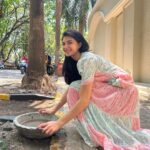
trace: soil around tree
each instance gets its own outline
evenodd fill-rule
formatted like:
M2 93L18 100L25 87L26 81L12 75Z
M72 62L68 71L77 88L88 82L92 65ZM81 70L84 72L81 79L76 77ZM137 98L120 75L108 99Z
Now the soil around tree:
M22 80L22 88L29 89L33 89L39 92L41 92L47 94L54 94L56 92L56 88L55 84L49 75L46 74L42 76L38 76L34 77L36 76L32 77L34 76L27 77L27 75L24 76Z
M0 143L0 150L2 149L3 150L49 150L51 141L51 138L41 139L40 140L34 139L29 139L19 134L17 130L12 121L2 120L0 120L0 141L4 141ZM64 91L64 87L59 86L59 82L58 85L56 82L56 84L58 91L55 95L56 98L53 100L35 100L17 101L13 100L7 101L1 101L0 99L0 116L4 116L7 117L7 115L9 119L13 118L18 115L30 112L34 112L39 110L38 109L47 107L51 107L57 103L60 98L61 95ZM23 94L30 93L37 93L37 91L35 90L30 90L22 89L21 86L21 82L16 81L15 83L6 83L2 85L0 85L0 93L7 93L11 94L16 93L25 93ZM49 93L50 95L55 93Z

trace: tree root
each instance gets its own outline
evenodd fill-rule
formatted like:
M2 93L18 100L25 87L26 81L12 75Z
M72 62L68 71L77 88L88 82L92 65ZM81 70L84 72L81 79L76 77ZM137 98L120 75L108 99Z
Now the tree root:
M22 80L22 88L24 88L30 90L36 90L41 93L52 94L56 93L56 86L54 82L52 82L51 77L46 74L45 75L36 77L30 76L25 75Z

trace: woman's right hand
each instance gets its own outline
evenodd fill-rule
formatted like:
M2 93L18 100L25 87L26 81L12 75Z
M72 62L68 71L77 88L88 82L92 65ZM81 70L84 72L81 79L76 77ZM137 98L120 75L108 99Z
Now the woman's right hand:
M44 114L55 114L57 110L56 107L57 106L54 106L50 108L43 108L39 110L39 113Z

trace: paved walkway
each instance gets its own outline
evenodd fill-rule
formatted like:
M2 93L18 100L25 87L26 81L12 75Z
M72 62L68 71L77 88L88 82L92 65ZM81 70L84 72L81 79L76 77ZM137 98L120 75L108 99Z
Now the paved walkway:
M63 131L58 134L52 137L51 143L49 146L49 150L96 150L96 148L92 148L86 145L81 137L76 130L74 124L72 120L71 122L64 126ZM58 102L64 91L67 87L64 82L63 79L64 78L59 78L57 82L58 92L56 97L54 101L50 102L51 101L45 101L41 103L37 102L36 101L31 104L29 105L37 109L42 108L48 105L49 105L49 107L53 106L56 102ZM141 120L141 124L143 128L149 128L150 130L150 101L148 95L144 100L144 97L141 101L141 114L140 112ZM9 90L8 89L7 83L7 79L3 80L3 83L0 83L0 90L1 92ZM15 80L15 84L14 81L14 80L8 79L9 80L9 84L11 84L12 85L8 87L13 89L17 84L17 87L20 83L20 80L18 79ZM64 111L67 111L67 107L65 104L65 106L62 113L62 111L60 111L56 114L59 116L62 116ZM140 91L144 92L143 91L145 92L146 91L141 88L143 88L142 86L138 88L143 90ZM2 87L3 85L5 90L2 89ZM15 108L14 111L16 111ZM147 87L146 89L148 90ZM11 103L10 101L9 103ZM16 113L17 115L17 112Z

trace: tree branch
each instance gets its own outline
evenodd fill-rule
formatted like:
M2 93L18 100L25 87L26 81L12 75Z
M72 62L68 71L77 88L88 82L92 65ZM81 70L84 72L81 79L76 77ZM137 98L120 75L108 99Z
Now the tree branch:
M17 33L16 33L13 44L10 49L6 58L5 60L4 58L4 62L6 62L9 58L9 57L15 46L17 37Z
M2 39L1 38L0 45L1 45L7 40L14 31L22 25L29 22L29 18L26 18L26 19L22 21L18 20L16 21L10 30L11 31L8 31ZM20 20L22 18L21 16Z

